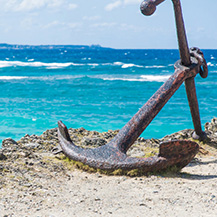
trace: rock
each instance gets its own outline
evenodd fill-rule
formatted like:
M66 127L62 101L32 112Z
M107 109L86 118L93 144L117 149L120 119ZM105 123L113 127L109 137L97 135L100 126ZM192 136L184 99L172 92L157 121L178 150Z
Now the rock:
M40 144L36 143L28 143L24 145L27 147L33 148L37 148Z
M8 139L4 139L2 143L2 147L4 148L13 146L17 146L18 144L16 141L11 138L6 138Z
M107 142L107 141L103 139L98 137L94 137L90 138L85 137L82 142L81 145L84 146L96 146L98 147L106 144Z
M212 131L212 133L213 133L217 132L217 118L214 118L210 121L212 122L207 122L205 125L205 130L208 131Z
M0 153L0 160L7 160L7 157L2 153Z
M77 131L82 134L86 131L83 127L79 128L78 127Z

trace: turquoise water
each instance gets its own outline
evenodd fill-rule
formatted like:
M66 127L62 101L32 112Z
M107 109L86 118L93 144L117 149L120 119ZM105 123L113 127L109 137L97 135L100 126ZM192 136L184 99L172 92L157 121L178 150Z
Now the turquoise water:
M61 120L69 127L75 128L83 127L89 130L104 131L119 129L125 125L128 121L138 110L155 92L174 71L173 65L179 58L179 54L177 50L129 50L79 48L75 48L68 46L54 47L28 47L14 49L8 48L1 49L0 56L0 84L1 88L0 101L0 141L6 138L10 137L16 140L27 134L37 134L39 135L47 129L57 127L57 121ZM184 86L183 84L168 103L143 133L142 136L146 138L160 138L168 134L187 128L193 128ZM209 67L209 78L203 79L198 75L196 79L197 92L200 108L202 125L217 116L217 50L203 50Z

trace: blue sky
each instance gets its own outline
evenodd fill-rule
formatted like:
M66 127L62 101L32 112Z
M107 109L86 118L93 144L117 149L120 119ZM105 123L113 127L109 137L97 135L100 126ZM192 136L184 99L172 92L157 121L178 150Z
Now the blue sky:
M141 14L139 8L142 0L45 0L0 0L0 43L23 44L31 44L35 45L46 44L61 44L84 45L99 44L102 46L116 48L177 48L177 43L172 4L171 0L167 0L158 6L157 10L153 16L146 17ZM201 48L210 48L217 49L217 0L181 0L188 38L189 46L197 46Z

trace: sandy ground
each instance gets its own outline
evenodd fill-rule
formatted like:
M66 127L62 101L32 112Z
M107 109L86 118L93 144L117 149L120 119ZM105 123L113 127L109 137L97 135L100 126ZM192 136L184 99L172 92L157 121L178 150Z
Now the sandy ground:
M72 167L69 167L68 163L58 160L50 153L44 150L41 152L32 149L34 143L28 143L28 148L19 148L19 153L10 148L10 151L3 151L4 155L0 156L0 216L30 216L65 217L72 216L81 217L86 216L121 217L136 216L140 217L145 216L179 216L212 217L217 216L217 166L216 143L212 140L213 147L204 144L202 149L205 155L197 155L195 159L178 173L174 173L170 172L153 175L137 177L121 176L110 176L97 173L88 173ZM8 155L8 160L3 158Z
M26 185L26 191L15 189L12 186L4 192L5 188L0 190L1 195L4 195L0 203L1 216L53 216L57 217L62 216L153 216L208 216L212 217L217 216L217 159L213 157L198 159L182 170L180 174L168 174L164 176L135 177L133 178L122 176L109 176L98 174L91 174L77 170L67 172L63 177L56 173L56 177L49 177L38 178L37 182L41 182L41 188L34 189L34 184Z

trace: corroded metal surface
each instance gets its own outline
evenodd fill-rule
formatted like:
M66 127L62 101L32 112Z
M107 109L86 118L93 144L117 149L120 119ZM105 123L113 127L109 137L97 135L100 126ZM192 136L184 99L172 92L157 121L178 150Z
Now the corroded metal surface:
M152 15L155 11L156 10L156 6L163 2L164 1L166 0L145 0L147 1L143 1L140 6L141 11L144 15L148 16Z
M120 169L126 170L139 168L145 172L161 170L173 166L181 168L185 166L191 161L198 151L199 147L195 142L189 141L171 141L160 144L160 150L158 156L147 158L133 158L126 155L127 151L168 101L184 81L186 86L186 91L188 96L189 104L195 129L194 137L198 139L204 139L205 135L201 128L200 118L195 86L194 81L194 77L199 73L205 78L208 72L205 59L204 60L203 53L197 48L192 48L189 52L185 31L180 2L179 0L172 0L174 7L177 27L177 31L179 46L181 60L175 63L175 72L143 106L109 143L96 149L83 149L73 144L66 127L60 120L58 123L58 136L60 141L60 145L64 153L70 158L74 160L79 161L92 167L109 170ZM153 14L157 6L165 0L146 0L141 5L142 14L149 15Z
M194 77L190 78L185 80L185 87L188 99L188 101L190 108L192 119L194 126L195 131L194 132L192 136L195 139L203 140L206 138L206 134L202 130L200 116L199 111L199 107L196 92ZM191 63L190 54L189 50L188 45L185 29L182 13L181 5L180 0L172 0L175 14L176 24L177 34L179 47L179 51L182 64L188 67ZM200 57L204 59L201 54Z
M208 67L202 51L198 48L197 47L194 47L190 48L190 55L196 58L201 66L200 71L200 73L199 71L201 77L204 78L206 78L208 75Z
M183 141L173 141L165 142L160 145L160 151L158 156L151 157L147 158L140 158L128 157L125 153L121 151L113 141L105 145L98 148L92 149L84 149L74 145L71 139L65 139L69 138L68 131L66 127L63 123L59 121L58 123L59 127L58 132L60 143L64 153L70 158L76 161L79 161L83 163L92 167L107 170L124 169L122 170L140 169L144 172L147 172L163 170L170 167L175 166L180 169L187 165L194 157L199 150L199 146L195 142L182 140Z

